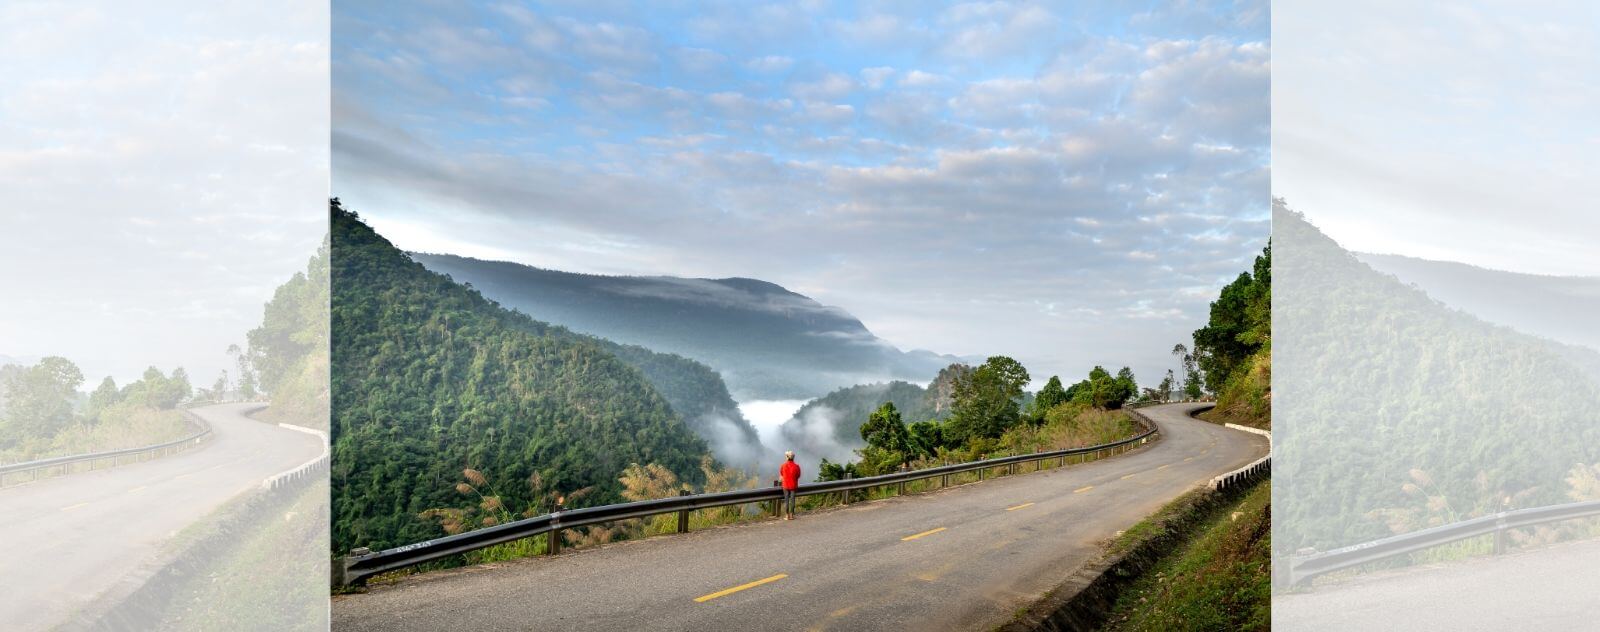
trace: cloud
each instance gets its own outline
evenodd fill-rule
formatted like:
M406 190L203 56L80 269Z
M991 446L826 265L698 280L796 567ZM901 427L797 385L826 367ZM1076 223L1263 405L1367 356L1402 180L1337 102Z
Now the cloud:
M893 344L965 355L1013 354L1037 371L1071 373L1092 364L1131 365L1142 374L1158 375L1170 360L1164 350L1204 322L1208 295L1193 288L1217 288L1245 268L1267 235L1269 58L1265 21L1187 30L1215 19L1127 14L1106 24L1025 4L990 3L928 11L913 6L848 16L835 7L712 5L690 17L670 13L568 17L555 10L504 22L463 20L456 29L499 28L518 48L518 62L451 74L436 73L425 48L368 34L351 40L347 57L398 60L395 74L373 73L359 89L336 86L335 189L354 209L413 240L402 247L508 258L545 267L586 272L761 278L845 308ZM564 40L603 23L616 35L596 38L637 55L559 54L527 35L546 26ZM486 106L468 97L486 85L492 95L544 99L537 111ZM701 74L639 72L652 59L687 69L689 57L721 69ZM795 34L833 33L824 46ZM789 30L774 32L763 16Z

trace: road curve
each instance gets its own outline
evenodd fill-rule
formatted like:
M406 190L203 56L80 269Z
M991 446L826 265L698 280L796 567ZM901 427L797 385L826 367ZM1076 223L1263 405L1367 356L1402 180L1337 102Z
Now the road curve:
M1318 587L1309 592L1275 595L1272 602L1274 630L1449 630L1453 631L1500 630L1594 630L1600 617L1600 539L1551 545L1540 549L1376 573Z
M1099 543L1139 521L1181 493L1266 453L1266 438L1188 418L1195 404L1175 404L1142 409L1160 425L1165 438L1146 448L1108 460L803 515L794 522L765 521L609 545L557 556L425 574L362 594L334 597L332 628L339 631L467 629L494 630L646 629L653 630L984 630L1004 622L1100 552Z
M131 572L156 558L161 543L239 494L261 483L262 479L304 463L322 452L321 439L243 416L261 404L224 404L192 410L212 425L213 438L199 448L150 461L0 489L0 601L0 628L22 631L48 629L60 624Z

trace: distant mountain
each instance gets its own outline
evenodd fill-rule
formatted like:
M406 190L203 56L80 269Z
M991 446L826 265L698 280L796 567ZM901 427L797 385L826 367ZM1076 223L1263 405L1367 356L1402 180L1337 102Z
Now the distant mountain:
M610 343L538 321L495 304L472 289L425 269L349 212L333 206L330 237L331 267L332 514L334 551L342 552L353 546L384 547L442 535L439 526L418 516L426 510L477 505L478 499L459 492L464 467L481 471L486 480L472 482L512 515L549 510L533 488L566 492L592 487L579 506L621 501L619 476L631 463L663 465L691 484L704 478L699 466L709 447L702 437L723 432L755 439L713 371L688 359Z
M1355 253L1356 257L1376 270L1393 275L1404 283L1416 286L1437 300L1490 322L1507 326L1522 332L1600 351L1600 277L1558 276L1537 275L1489 269L1456 262L1439 261L1387 254Z
M814 397L845 385L898 379L921 380L960 358L920 350L905 352L876 337L859 320L840 308L827 306L775 284L748 278L706 279L670 277L602 276L547 270L514 263L486 261L450 255L413 253L412 257L430 269L472 286L488 297L544 321L622 343L642 345L654 350L679 354L705 363L718 370L737 399L800 399Z

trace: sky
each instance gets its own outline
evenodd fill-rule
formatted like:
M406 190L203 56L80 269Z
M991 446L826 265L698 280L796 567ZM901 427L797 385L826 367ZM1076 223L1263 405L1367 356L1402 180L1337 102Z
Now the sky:
M5 207L0 222L0 355L27 361L58 354L78 364L90 390L106 375L125 385L152 365L166 372L182 365L196 385L210 386L233 363L224 350L261 322L263 303L315 253L327 228L329 20L325 2L296 0L267 8L197 2L130 3L110 2L7 2L0 6L0 185Z
M1011 354L1040 375L1082 376L1094 365L1130 366L1150 385L1176 363L1167 352L1205 322L1208 302L1265 246L1269 230L1270 17L1266 1L1232 3L676 3L409 3L339 2L333 10L333 193L403 249L457 254L587 273L760 278L845 309L895 346L962 355Z
M1297 3L1274 12L1273 191L1347 249L1468 263L1488 268L1547 275L1600 275L1600 250L1594 243L1600 224L1593 202L1600 194L1600 80L1600 6L1587 0L1502 3L1399 3L1364 0L1352 3Z

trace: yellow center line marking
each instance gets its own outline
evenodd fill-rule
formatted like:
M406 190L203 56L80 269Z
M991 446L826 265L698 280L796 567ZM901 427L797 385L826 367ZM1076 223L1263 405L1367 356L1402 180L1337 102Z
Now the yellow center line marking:
M695 598L694 602L701 603L751 588L786 578L787 574L778 574L773 576L723 590Z
M1073 494L1074 493L1081 493L1086 492L1093 489L1093 485L1087 486L1074 490Z
M1130 474L1121 477L1121 480L1125 480L1133 477L1137 474Z
M129 489L126 493L132 493L137 492L143 490L147 488L147 486L142 485L137 487Z
M1163 465L1157 468L1157 470L1162 470L1167 468L1170 467L1170 464L1166 464L1168 465Z
M83 507L85 507L91 503L85 502L67 506L60 509L62 511L68 511Z
M901 538L901 541L908 541L913 540L937 533L946 530L945 526L933 529L909 536Z
M1184 462L1190 462L1194 460L1194 457L1189 457L1184 459Z
M1005 511L1012 511L1032 506L1036 503L1033 502L1029 502L1015 506L1006 508Z

